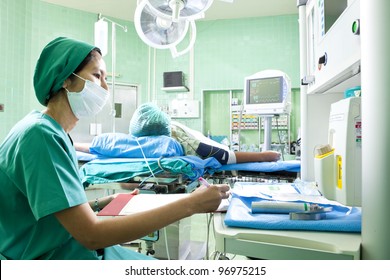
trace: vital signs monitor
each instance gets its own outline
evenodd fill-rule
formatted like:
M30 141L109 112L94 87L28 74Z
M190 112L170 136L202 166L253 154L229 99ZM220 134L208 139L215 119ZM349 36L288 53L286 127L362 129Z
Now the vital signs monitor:
M249 114L264 115L275 115L289 113L291 108L290 103L291 84L288 76L284 73L278 70L265 70L245 78L244 93L244 105L245 113Z

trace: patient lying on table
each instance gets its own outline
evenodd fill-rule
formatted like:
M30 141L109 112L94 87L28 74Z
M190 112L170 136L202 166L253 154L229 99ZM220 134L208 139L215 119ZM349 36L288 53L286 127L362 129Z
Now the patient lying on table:
M146 103L138 107L131 120L129 129L130 135L135 137L154 136L170 136L182 145L185 155L194 155L203 159L213 157L217 159L222 164L229 164L249 162L270 162L280 160L280 153L275 151L253 152L240 152L230 151L228 147L217 142L205 136L201 133L191 129L182 124L171 120L169 116L156 105L152 103ZM90 143L74 143L76 150L89 153L92 152L90 148Z

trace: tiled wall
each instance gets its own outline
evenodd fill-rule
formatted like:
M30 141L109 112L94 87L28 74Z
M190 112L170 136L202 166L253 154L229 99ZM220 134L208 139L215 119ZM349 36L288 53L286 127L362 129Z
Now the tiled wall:
M35 65L42 48L50 41L59 36L65 36L86 41L93 44L94 40L94 24L98 15L61 7L37 0L0 0L0 35L1 39L0 50L0 104L4 104L4 112L0 112L0 141L2 141L10 129L16 122L33 109L44 109L36 100L32 82ZM126 33L117 28L117 61L116 72L122 76L116 82L144 85L147 83L148 69L148 48L139 40L132 22L126 22L115 19L119 24L129 26ZM111 72L111 55L110 50L105 58L109 72ZM146 87L140 86L141 90ZM111 30L111 24L108 29Z
M4 112L0 112L0 136L4 136L7 130L25 113L24 109L31 101L30 96L24 96L23 93L25 90L29 91L29 83L31 75L29 64L30 49L26 48L29 44L29 32L27 32L29 20L28 16L25 16L27 7L24 1L19 0L15 1L9 0L2 0L0 3L0 36L1 40L0 47L0 103L4 105Z
M203 89L235 89L243 87L243 78L256 72L270 68L285 71L291 78L293 87L299 88L299 67L298 18L297 15L270 17L235 20L197 21L197 38L194 50L194 98L200 100ZM0 112L0 141L2 141L13 125L32 109L42 109L35 97L32 84L32 78L36 61L42 48L51 40L58 36L67 36L93 43L94 24L98 15L61 7L36 0L1 0L0 5L0 104L4 104L4 112ZM167 50L151 50L138 38L133 23L133 15L129 15L129 21L113 19L117 22L128 27L127 33L117 27L116 35L117 55L116 71L120 76L116 82L139 85L140 102L148 101L148 89L150 89L152 99L156 100L159 105L167 105L171 99L175 98L177 94L162 92L163 72L180 70L189 75L190 69L190 54L173 59ZM201 119L182 120L196 130L201 127ZM109 53L105 58L109 72L111 72L111 48L109 44Z

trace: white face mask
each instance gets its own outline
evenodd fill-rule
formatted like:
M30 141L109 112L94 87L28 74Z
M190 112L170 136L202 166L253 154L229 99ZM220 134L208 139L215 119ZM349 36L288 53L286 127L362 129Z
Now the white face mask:
M72 74L85 81L84 88L79 92L70 92L65 88L71 108L74 114L78 119L86 117L94 116L100 112L107 102L109 98L109 92L102 87L95 83L85 79L74 73Z

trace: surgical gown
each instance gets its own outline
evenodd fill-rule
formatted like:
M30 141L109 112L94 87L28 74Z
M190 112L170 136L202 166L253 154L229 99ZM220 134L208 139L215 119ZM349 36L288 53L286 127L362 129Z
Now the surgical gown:
M15 125L0 147L0 201L1 205L0 218L0 253L9 259L101 259L97 252L84 247L69 234L56 218L54 213L87 202L87 198L79 177L76 155L70 139L61 126L49 116L37 111L33 111ZM106 250L106 258L110 256L122 259L148 259L148 257L118 246L114 246Z

